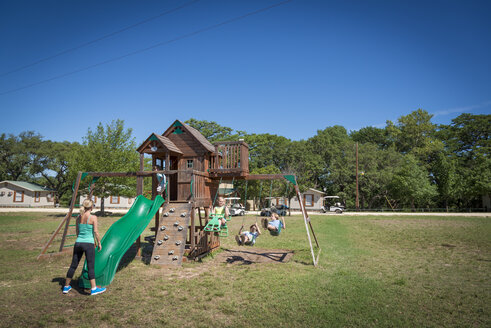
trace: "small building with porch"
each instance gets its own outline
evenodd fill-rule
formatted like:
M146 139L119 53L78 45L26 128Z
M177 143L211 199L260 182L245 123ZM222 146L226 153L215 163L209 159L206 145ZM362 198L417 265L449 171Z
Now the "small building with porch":
M14 181L6 180L0 182L0 206L5 207L45 207L54 206L54 195L55 191L37 184L21 181Z
M307 189L302 195L303 199L302 200L306 210L309 211L321 211L323 204L323 198L325 194L324 192L311 188ZM300 210L300 205L297 197L293 197L290 202L290 208L293 210Z
M114 196L109 196L104 198L104 205L105 209L129 209L135 201L136 197ZM92 200L96 209L100 208L102 204L101 198L96 196L92 196ZM84 200L88 199L88 195L80 195L80 200L79 204L82 204Z

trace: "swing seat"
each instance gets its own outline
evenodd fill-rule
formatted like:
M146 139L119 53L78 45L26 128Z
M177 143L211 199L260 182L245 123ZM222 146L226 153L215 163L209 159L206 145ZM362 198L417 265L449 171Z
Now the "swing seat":
M222 225L220 230L219 232L219 236L222 237L228 237L228 229L227 225Z
M219 236L223 237L227 237L228 235L228 228L227 224L223 225L220 224L220 220L224 218L228 221L230 221L230 219L226 219L223 214L210 214L210 219L211 219L206 226L205 225L204 231L210 232L214 232L219 233Z
M210 215L211 220L208 222L204 229L204 231L211 232L220 231L220 225L219 218L216 216Z
M270 234L273 236L279 236L281 232L282 228L282 224L281 223L278 227L278 230L274 231L270 231Z

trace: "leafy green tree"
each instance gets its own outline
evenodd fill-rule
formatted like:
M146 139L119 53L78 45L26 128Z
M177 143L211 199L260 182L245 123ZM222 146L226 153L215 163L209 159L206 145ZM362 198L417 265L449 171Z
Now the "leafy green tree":
M371 143L359 144L359 192L360 208L373 208L388 207L387 200L389 185L394 174L403 159L403 155L395 151L392 147L384 150L380 149L377 145Z
M252 170L264 167L271 166L277 167L280 171L284 171L287 167L289 148L291 141L285 137L268 134L252 134L244 136L245 141L249 146L249 169Z
M287 165L283 173L288 174L295 174L300 191L302 192L311 187L318 188L323 188L321 177L327 172L321 155L314 152L313 148L309 142L304 140L293 141L290 146L287 156ZM289 193L289 199L296 195L292 187Z
M410 206L413 210L416 206L420 207L429 205L437 194L436 185L431 184L427 171L423 168L415 157L407 153L400 167L394 172L389 187L392 197L397 200L401 205Z
M260 207L256 209L260 209L268 205L267 197L277 195L278 182L273 181L273 190L271 190L271 180L265 180L255 181L253 180L248 182L248 198L254 199L254 204ZM265 167L254 169L250 174L281 174L280 170L274 165L270 165Z
M199 120L192 118L184 122L194 128L198 130L207 140L211 142L224 141L232 141L237 140L245 135L245 131L237 131L234 133L232 128L223 126L214 121Z
M491 126L491 115L476 115L465 113L453 119L451 125L440 125L438 135L445 145L445 151L449 156L449 160L454 163L455 171L454 196L458 205L464 207L481 207L482 203L481 196L491 194L491 142L490 138Z
M21 180L31 181L34 175L32 171L31 164L35 161L42 143L42 137L38 134L32 131L27 131L21 133L17 136L11 134L7 136L4 132L0 137L0 169L1 167L0 176L1 180L7 179L16 181Z
M329 194L334 195L338 195L345 200L352 198L351 195L354 195L354 189L350 185L354 179L354 171L355 160L354 143L350 139L345 128L341 126L328 127L323 130L318 130L315 136L307 140L307 147L311 156L312 161L310 165L314 165L310 179L311 187L325 191Z
M36 158L31 165L31 169L34 174L42 176L38 180L39 183L48 187L56 191L55 198L55 203L59 203L64 196L70 189L72 185L71 181L69 179L69 163L71 154L81 146L77 143L61 142L43 141L40 148L37 152Z
M433 174L433 179L436 186L437 187L439 202L448 212L449 206L456 205L456 200L459 194L457 170L457 163L456 159L446 152L438 152L433 160L432 168Z
M132 134L132 128L125 129L123 120L115 120L105 126L100 122L94 131L89 128L86 136L84 137L83 144L71 157L72 162L71 167L74 174L79 171L86 172L120 172L137 171L139 167L139 157L136 151L136 144ZM94 195L101 198L102 203L101 208L102 215L104 215L104 198L110 196L134 196L136 193L136 180L132 178L111 177L113 178L102 178L95 183Z
M371 143L377 145L379 149L386 149L393 145L393 141L389 136L388 131L385 129L368 126L360 129L360 130L351 132L350 136L352 140L361 144L367 143Z
M401 116L398 120L398 124L394 125L391 121L387 121L386 129L390 139L394 140L397 150L404 154L412 154L423 164L429 169L429 165L434 154L443 150L443 144L436 136L437 126L431 122L433 115L422 109L419 109L405 116Z

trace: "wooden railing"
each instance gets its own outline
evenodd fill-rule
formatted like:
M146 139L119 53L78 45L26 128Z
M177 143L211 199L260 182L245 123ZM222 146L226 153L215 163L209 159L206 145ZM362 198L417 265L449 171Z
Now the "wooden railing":
M215 175L224 174L228 174L247 175L249 172L248 161L249 163L249 147L245 142L241 141L235 142L223 142L215 143L216 151L216 155L211 160L211 164L210 173Z

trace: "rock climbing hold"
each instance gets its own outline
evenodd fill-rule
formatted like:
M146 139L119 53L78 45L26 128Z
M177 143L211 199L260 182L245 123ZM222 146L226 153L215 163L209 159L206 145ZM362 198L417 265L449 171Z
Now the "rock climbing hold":
M162 231L166 230L166 228L167 227L163 226L159 229Z
M155 260L159 260L160 258L159 254L158 256L157 254L154 258Z
M172 250L168 252L169 255L173 255L174 254L174 250Z
M178 247L181 243L181 241L178 241L175 243Z
M157 244L160 245L163 243L163 240L158 240Z
M182 225L181 227L180 225L178 228L178 231L182 231L183 229Z

